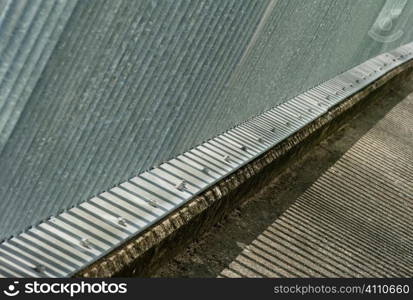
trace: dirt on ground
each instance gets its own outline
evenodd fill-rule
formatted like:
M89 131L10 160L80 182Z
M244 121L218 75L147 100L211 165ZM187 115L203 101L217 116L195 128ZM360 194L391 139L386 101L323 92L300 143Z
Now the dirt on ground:
M294 202L320 175L340 158L351 146L395 105L409 93L400 87L393 87L372 96L376 98L368 108L357 115L354 119L347 123L332 135L314 148L277 178L274 178L268 186L253 197L249 198L242 206L235 210L224 220L212 228L208 233L196 240L182 252L156 272L152 277L217 277L245 247L249 244Z

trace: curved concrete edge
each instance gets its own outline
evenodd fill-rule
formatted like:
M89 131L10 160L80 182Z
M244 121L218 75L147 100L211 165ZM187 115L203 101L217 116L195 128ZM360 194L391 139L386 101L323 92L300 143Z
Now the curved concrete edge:
M150 275L154 270L167 260L171 258L196 238L201 235L219 221L251 195L267 184L269 180L287 168L290 163L303 155L306 151L340 127L345 122L369 103L369 95L374 92L378 92L393 80L397 80L412 70L413 62L411 60L393 69L361 90L332 107L322 115L297 131L292 135L258 157L189 201L169 215L87 267L73 276L78 277L146 276Z

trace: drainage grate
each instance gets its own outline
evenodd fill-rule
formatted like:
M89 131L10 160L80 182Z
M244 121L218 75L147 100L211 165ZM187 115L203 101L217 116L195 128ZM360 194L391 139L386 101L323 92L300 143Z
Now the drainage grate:
M192 198L251 161L326 112L332 107L363 88L396 67L412 58L413 42L390 52L378 56L328 81L213 138L179 156L129 180L31 228L24 232L0 243L0 277L63 277L70 276L86 267L181 206Z

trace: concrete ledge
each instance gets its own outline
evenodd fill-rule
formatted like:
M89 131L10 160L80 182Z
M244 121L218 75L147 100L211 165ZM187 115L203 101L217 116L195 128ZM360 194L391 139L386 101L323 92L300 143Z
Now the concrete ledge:
M247 165L241 168L200 195L196 197L167 217L102 258L75 275L77 277L148 276L163 263L174 256L195 238L201 235L219 221L251 195L255 193L268 183L270 179L279 174L288 167L290 163L301 157L313 146L325 138L370 103L374 97L367 97L373 93L377 93L391 84L393 80L402 80L412 72L413 60L394 69L356 94L348 98L329 110L323 115Z

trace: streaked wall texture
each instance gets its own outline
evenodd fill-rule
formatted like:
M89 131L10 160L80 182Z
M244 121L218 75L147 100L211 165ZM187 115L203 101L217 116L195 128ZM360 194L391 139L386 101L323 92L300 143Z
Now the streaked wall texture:
M187 1L183 0L135 1L90 0L86 1L16 1L22 8L10 9L16 5L0 0L0 42L0 69L0 238L5 238L59 211L105 190L162 161L172 157L256 114L288 99L301 92L386 50L395 48L412 40L412 2L399 1L355 0L287 0L273 1L233 0ZM390 11L392 18L380 22L383 12ZM35 52L41 53L42 61L30 55ZM33 31L35 22L46 24ZM385 38L378 41L377 35ZM39 7L45 7L42 14Z

